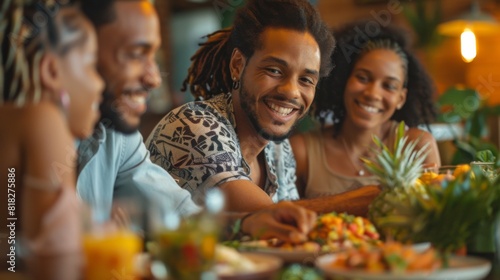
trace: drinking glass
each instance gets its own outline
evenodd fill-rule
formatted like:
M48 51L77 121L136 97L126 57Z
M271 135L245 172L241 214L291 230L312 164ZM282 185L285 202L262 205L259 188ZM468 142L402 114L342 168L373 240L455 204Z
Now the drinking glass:
M174 279L180 280L183 279L201 279L204 274L211 272L215 256L215 247L217 240L217 231L212 222L202 217L191 217L191 218L183 220L177 229L169 229L165 228L156 234L157 248L157 252L156 257L165 265L170 276Z
M85 279L90 280L129 279L139 279L135 267L135 260L137 256L142 250L142 241L141 232L137 229L141 227L141 215L136 203L126 199L126 201L116 201L109 216L105 209L97 207L89 211L83 239L83 245L85 257Z
M151 252L156 260L159 260L166 268L169 278L178 280L187 279L217 279L213 269L215 258L215 249L218 239L220 224L220 220L218 214L221 209L220 204L224 202L221 198L222 193L217 190L207 194L206 207L204 211L190 217L180 217L178 213L174 211L167 213L155 213L155 221L151 223L154 226L155 244Z

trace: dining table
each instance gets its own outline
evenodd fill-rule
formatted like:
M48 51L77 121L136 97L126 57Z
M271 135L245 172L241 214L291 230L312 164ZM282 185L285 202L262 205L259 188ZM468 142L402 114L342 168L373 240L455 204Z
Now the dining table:
M324 275L321 270L314 266L314 262L309 259L306 261L288 262L283 262L283 264L279 270L271 276L265 276L262 278L253 278L246 276L242 276L239 278L236 276L230 279L235 280L241 279L244 280L248 279L259 280L288 280L292 279L309 280L318 280L323 279L327 280L331 279ZM477 257L489 260L492 264L492 268L489 273L483 280L500 280L500 263L495 262L494 254L486 253L488 254L470 253L469 256ZM0 279L5 280L32 280L27 276L26 272L21 270L14 273L7 271L0 272ZM140 280L157 280L157 278L150 276L143 276L135 279Z

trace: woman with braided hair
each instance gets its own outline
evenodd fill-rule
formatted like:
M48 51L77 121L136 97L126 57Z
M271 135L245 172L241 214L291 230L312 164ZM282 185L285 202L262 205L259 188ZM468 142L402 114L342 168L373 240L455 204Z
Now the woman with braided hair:
M430 133L417 128L418 125L429 125L435 116L433 101L434 88L431 80L422 66L408 49L408 42L404 31L392 26L374 26L375 21L363 21L350 24L334 33L338 41L338 45L331 58L336 67L319 85L312 112L314 117L321 123L321 128L302 134L295 135L290 139L297 163L297 186L302 197L314 197L341 193L369 185L378 185L377 179L366 170L360 158L373 158L373 136L375 135L387 145L393 143L397 126L400 121L404 121L407 126L406 134L410 140L419 139L417 149L428 143L429 152L424 163L440 165L440 158L436 142Z
M2 221L12 218L12 228L1 227L1 245L2 259L12 250L15 256L1 261L11 271L18 271L21 259L15 259L21 244L30 274L36 275L36 279L76 279L80 278L81 254L80 230L81 220L75 189L75 140L89 136L99 115L98 110L103 83L95 68L97 46L95 32L89 21L85 18L74 1L39 1L5 0L0 7L0 33L1 39L0 74L1 103L0 108L0 155L0 178L5 186L1 196L2 206L9 202L9 211L2 210Z

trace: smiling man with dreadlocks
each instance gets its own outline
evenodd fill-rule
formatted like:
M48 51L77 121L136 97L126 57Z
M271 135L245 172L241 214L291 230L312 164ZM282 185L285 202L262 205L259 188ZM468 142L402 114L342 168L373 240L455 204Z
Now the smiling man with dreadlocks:
M249 211L261 208L281 200L295 200L299 198L295 184L295 161L287 138L295 125L307 112L314 98L317 82L331 70L331 61L328 59L334 47L334 39L314 8L305 0L253 0L238 11L232 27L210 34L194 56L184 86L184 90L188 87L198 100L184 105L168 113L155 128L146 143L151 153L151 160L160 165L178 180L181 186L191 192L195 201L200 205L204 200L205 191L213 187L220 187L227 196L227 209L235 211ZM302 205L317 211L327 211L327 207L337 207L328 198L319 203L315 201L301 201Z

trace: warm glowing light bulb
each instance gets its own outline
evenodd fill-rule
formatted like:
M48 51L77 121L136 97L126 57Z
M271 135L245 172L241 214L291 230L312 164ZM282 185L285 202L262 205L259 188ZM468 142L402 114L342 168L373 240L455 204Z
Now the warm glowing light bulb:
M468 63L472 61L476 56L476 39L475 35L470 28L465 28L465 29L461 34L461 51L462 59L466 62Z

